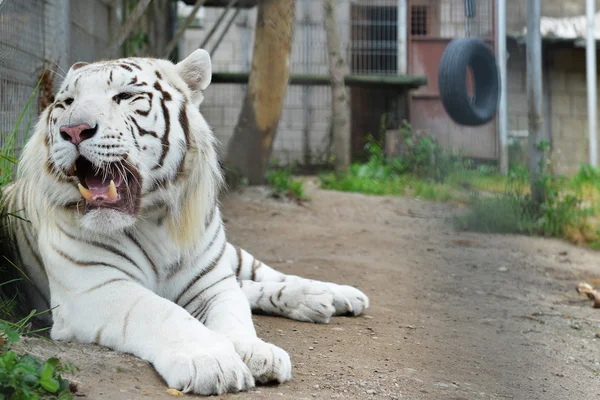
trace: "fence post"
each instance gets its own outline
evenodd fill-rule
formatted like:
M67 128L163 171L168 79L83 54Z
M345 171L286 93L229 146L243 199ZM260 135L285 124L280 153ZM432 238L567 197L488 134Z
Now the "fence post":
M397 75L403 75L407 74L407 36L408 32L407 27L408 23L407 12L407 0L397 0Z
M587 90L588 121L589 143L589 161L591 166L596 167L598 166L597 118L597 99L596 88L597 84L596 57L595 18L595 0L586 0L587 31L586 44L586 68Z
M529 168L531 192L532 199L535 204L541 204L544 200L544 188L540 181L546 161L544 156L546 152L545 146L542 145L543 136L542 127L542 110L543 102L542 79L541 34L540 30L541 8L540 0L527 0L527 30L526 53L527 75L528 119L529 137L528 141L529 153Z
M499 66L500 78L500 98L498 114L498 127L500 170L503 175L507 175L509 167L508 146L507 106L507 59L506 36L506 0L496 0L497 10L496 11L497 19L497 58Z

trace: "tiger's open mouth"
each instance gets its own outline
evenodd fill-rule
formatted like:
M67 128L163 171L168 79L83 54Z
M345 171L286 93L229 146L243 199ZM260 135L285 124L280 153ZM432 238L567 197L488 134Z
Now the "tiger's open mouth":
M102 168L95 167L90 161L85 158L80 156L75 163L75 171L79 181L78 187L81 194L86 201L84 212L85 213L94 209L105 208L115 209L124 213L135 214L139 206L141 187L139 174L134 168L126 167L120 163L112 163L108 164Z

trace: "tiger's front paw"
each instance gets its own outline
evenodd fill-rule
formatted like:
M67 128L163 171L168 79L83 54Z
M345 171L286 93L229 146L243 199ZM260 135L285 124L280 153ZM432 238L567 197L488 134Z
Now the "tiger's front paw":
M340 285L332 283L328 285L330 290L332 291L334 295L333 304L335 308L335 315L351 314L357 316L363 313L363 311L369 307L369 299L363 292L351 286L345 285Z
M154 365L169 387L186 392L205 395L217 395L225 393L235 393L253 388L255 384L252 374L249 369L236 352L229 342L229 346L218 346L210 348L200 346L187 346L167 352L156 360Z
M290 358L287 352L272 344L265 342L259 338L253 337L254 338L233 340L236 350L246 365L247 365L256 381L262 383L277 382L281 383L292 379L292 370Z
M336 310L334 306L334 294L326 284L316 283L306 283L304 282L298 283L293 282L286 285L278 294L276 304L284 315L292 319L305 322L324 323L329 323L330 319L334 314Z

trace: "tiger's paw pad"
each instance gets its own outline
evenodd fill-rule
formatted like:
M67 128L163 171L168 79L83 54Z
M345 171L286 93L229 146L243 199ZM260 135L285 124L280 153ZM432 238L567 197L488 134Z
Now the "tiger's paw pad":
M272 344L265 342L257 337L251 339L233 340L236 350L243 361L247 365L256 381L263 384L274 382L282 383L292 379L292 369L290 357L287 352Z

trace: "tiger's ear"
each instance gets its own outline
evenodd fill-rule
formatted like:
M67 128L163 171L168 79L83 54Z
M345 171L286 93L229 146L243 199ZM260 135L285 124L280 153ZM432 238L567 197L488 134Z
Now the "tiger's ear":
M89 64L87 62L79 61L81 62L77 62L72 65L69 70L68 73L72 73L71 72L81 68Z
M179 62L176 66L177 74L185 81L192 93L192 100L199 105L202 102L203 96L202 92L209 86L212 78L212 69L210 55L205 49L197 49L185 59Z

